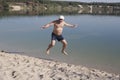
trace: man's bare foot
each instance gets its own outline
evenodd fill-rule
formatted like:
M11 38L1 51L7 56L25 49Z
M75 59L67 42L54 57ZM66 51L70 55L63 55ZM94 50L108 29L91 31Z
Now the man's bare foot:
M49 55L50 51L51 50L46 50L46 54Z
M63 51L61 52L65 55L67 55L69 54L65 51Z

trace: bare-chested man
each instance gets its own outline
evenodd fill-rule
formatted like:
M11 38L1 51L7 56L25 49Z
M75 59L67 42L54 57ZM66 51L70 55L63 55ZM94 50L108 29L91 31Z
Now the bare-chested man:
M50 49L55 45L56 41L56 40L60 41L63 45L61 52L66 55L68 55L66 51L65 50L67 46L67 42L62 35L63 30L64 26L68 26L72 28L76 27L76 25L69 24L64 21L64 16L61 15L58 20L55 20L43 26L42 29L45 29L53 25L54 25L54 27L51 37L51 42L46 50L46 53L49 54L50 53Z

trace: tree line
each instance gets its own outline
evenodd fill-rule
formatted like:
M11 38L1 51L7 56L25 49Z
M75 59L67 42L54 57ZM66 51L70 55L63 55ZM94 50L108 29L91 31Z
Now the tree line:
M120 3L100 3L94 2L90 3L80 2L74 2L66 1L68 2L64 1L58 1L44 0L0 0L0 11L2 9L7 10L9 7L9 3L15 2L19 2L23 3L32 2L38 4L46 4L50 6L60 6L58 5L63 6L74 6L72 7L79 5L98 5L109 6L107 5L112 6L116 6L120 7Z

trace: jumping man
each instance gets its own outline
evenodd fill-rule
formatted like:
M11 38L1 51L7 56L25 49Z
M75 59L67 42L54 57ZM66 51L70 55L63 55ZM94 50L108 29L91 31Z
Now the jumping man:
M75 28L77 26L75 25L69 24L64 21L64 16L61 15L58 20L55 20L43 26L42 25L42 29L45 29L49 27L54 25L53 31L51 35L51 43L49 44L47 50L46 48L46 53L49 54L50 53L50 49L55 45L56 41L56 40L60 41L63 45L61 52L66 55L68 55L66 51L65 50L67 46L67 42L62 35L63 30L64 26L67 26L71 28Z

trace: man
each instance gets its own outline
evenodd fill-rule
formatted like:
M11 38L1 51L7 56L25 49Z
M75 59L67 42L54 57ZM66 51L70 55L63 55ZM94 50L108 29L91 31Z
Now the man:
M55 20L43 26L42 25L42 29L45 29L49 27L54 25L54 27L51 37L51 42L46 50L46 53L49 54L50 53L50 49L55 45L56 41L56 40L60 41L63 45L61 52L66 55L68 55L66 51L65 50L67 46L67 42L62 35L63 30L64 26L68 26L69 27L74 28L77 26L75 25L69 24L64 21L64 16L61 15L58 20Z

